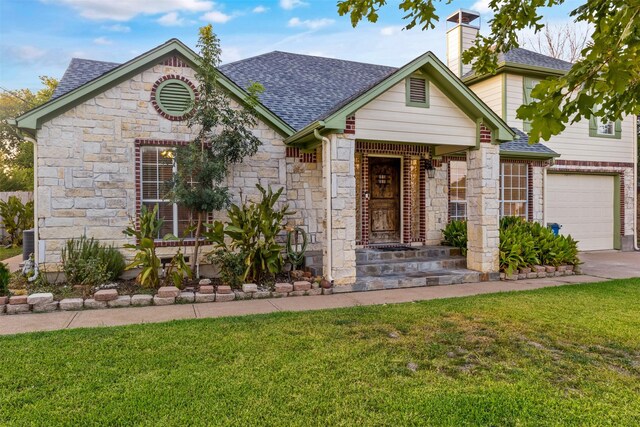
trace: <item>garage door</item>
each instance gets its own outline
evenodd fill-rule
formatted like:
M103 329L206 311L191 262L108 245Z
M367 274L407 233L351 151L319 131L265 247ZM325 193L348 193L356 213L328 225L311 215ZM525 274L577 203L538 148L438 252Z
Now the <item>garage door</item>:
M549 174L547 178L546 205L545 219L547 223L557 222L562 225L561 233L565 235L570 234L579 242L579 250L594 250L613 249L614 245L614 176L567 174Z

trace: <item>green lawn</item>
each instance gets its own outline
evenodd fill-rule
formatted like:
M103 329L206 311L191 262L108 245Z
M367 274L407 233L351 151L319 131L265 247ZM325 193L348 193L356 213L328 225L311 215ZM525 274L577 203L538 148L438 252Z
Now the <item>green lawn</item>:
M13 247L7 248L0 246L0 261L3 260L10 258L17 255L22 254L22 247Z
M629 280L416 303L298 313L282 313L233 318L180 321L168 323L30 334L0 338L0 425L301 425L390 425L640 425L640 279ZM418 365L415 372L407 367L410 363Z

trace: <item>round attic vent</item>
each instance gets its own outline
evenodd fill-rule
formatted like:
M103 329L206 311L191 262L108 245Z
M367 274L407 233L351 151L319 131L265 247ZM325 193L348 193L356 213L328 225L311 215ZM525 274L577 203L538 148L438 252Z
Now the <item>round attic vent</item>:
M196 96L193 86L188 80L181 78L174 78L174 76L165 76L157 82L152 93L152 101L157 111L164 117L170 120L181 120L192 110L194 101Z

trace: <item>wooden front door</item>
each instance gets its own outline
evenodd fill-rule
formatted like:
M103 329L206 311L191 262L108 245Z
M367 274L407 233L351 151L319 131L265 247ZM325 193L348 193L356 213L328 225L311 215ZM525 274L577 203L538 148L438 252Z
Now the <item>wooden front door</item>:
M369 181L370 197L369 201L370 235L370 243L374 244L387 243L400 243L401 221L400 198L401 158L387 158L369 157Z

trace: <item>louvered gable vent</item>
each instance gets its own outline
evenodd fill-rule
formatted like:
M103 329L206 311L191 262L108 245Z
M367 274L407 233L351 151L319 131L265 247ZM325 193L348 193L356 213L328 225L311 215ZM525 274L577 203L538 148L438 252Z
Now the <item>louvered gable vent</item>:
M428 107L429 102L428 97L428 84L426 78L416 77L409 77L406 82L407 101L407 105L411 106Z
M168 80L165 84L158 88L157 99L160 106L164 112L173 116L181 116L189 112L191 108L193 99L193 91L184 82L177 80Z
M420 78L415 78L411 77L410 80L410 98L412 102L422 103L426 102L425 80Z

